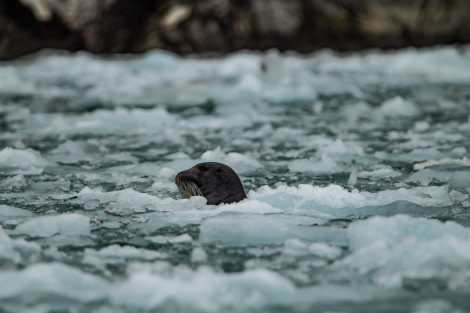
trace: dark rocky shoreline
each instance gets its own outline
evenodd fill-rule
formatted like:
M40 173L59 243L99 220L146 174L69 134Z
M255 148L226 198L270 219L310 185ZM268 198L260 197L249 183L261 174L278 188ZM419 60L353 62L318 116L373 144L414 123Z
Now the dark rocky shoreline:
M224 53L242 49L264 50L275 47L281 50L292 50L305 53L328 47L338 51L353 51L371 48L392 49L413 46L418 47L447 44L462 44L470 41L470 24L468 18L470 11L470 2L466 0L382 0L378 1L358 0L211 0L195 1L186 0L140 1L114 0L1 0L0 5L0 60L11 59L46 48L63 49L72 51L85 50L95 53L140 53L157 47L181 54L217 52Z

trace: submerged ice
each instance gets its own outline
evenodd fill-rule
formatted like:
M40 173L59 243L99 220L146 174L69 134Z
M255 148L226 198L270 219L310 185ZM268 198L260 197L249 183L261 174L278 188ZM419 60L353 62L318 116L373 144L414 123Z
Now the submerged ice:
M470 212L470 161L470 108L468 87L470 60L468 49L443 48L341 55L326 51L307 56L271 51L265 53L241 52L215 59L182 58L160 50L125 58L102 58L84 54L43 53L26 60L0 64L0 311L83 312L186 311L222 312L271 311L282 306L284 312L338 311L366 312L371 306L378 312L420 312L432 307L464 312L470 309L467 298L470 291ZM238 173L249 198L235 204L207 205L205 197L181 198L173 181L177 172L207 161L224 162Z

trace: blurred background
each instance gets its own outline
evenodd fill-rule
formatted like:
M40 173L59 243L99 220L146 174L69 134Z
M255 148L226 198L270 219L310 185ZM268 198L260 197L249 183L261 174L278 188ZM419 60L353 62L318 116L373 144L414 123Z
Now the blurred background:
M418 47L447 44L462 44L470 41L470 1L464 0L310 0L206 0L199 1L183 0L164 0L160 1L146 0L131 1L125 0L1 0L0 5L0 60L11 59L46 48L56 48L74 51L85 50L97 53L138 53L157 48L165 49L181 54L204 53L224 53L242 49L266 50L274 47L280 50L291 50L307 53L326 47L339 51L351 51L373 48L391 49L412 46Z

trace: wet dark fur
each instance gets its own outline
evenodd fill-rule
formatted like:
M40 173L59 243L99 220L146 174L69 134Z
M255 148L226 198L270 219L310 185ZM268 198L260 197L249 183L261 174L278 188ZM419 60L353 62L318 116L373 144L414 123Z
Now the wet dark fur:
M189 169L178 173L175 178L175 183L178 187L180 194L185 198L198 195L203 196L207 199L207 204L216 204L237 202L247 198L240 180L236 173L228 166L224 164L215 162L200 163Z

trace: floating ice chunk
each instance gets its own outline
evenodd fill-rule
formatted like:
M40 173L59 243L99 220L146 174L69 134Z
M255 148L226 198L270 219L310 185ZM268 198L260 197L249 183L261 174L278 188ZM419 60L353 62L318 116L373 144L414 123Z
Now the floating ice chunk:
M291 302L297 288L287 279L271 271L263 269L250 270L239 273L229 274L216 273L207 268L201 268L194 272L180 267L173 277L166 277L146 271L134 272L128 280L118 285L113 289L111 297L113 304L133 308L154 309L172 300L186 306L190 306L192 310L215 311L227 307L247 308L278 304L281 299L289 299L281 301Z
M263 99L273 103L284 103L301 102L314 101L317 97L317 93L308 82L304 82L300 80L301 81L295 82L281 83L273 85L264 86L262 93L262 97Z
M199 240L204 243L212 243L219 242L237 246L263 244L279 244L284 242L289 239L298 239L307 242L316 242L318 241L331 243L337 245L346 245L344 230L339 229L316 226L325 222L323 219L301 216L279 215L246 215L230 215L218 216L206 219L201 223Z
M321 212L341 216L346 212L340 209L345 208L348 213L354 215L354 208L359 208L369 206L385 205L401 200L424 206L448 206L453 204L453 200L449 197L447 186L442 186L420 187L408 189L401 188L396 190L386 190L375 193L367 192L360 192L356 190L349 191L338 185L331 185L323 187L301 184L297 187L291 186L281 185L275 188L264 186L257 191L251 191L249 194L250 199L255 199L269 204L276 208L297 213L301 211L305 214L314 214L321 217Z
M430 124L426 121L417 121L414 126L414 130L418 132L422 132L426 131L430 128Z
M349 142L345 142L340 139L338 139L333 142L327 145L320 148L321 153L334 154L345 154L364 155L364 152L362 147L355 143Z
M20 255L14 248L12 239L6 234L1 226L0 227L0 261L3 260L9 260L18 263L21 259ZM2 281L1 278L0 281Z
M197 116L181 121L181 125L185 127L189 130L199 131L202 129L220 129L224 130L233 128L237 129L247 127L254 124L259 118L257 115L253 114L241 113L238 109L237 112L232 112L232 114L219 115L215 116Z
M330 245L326 244L322 242L312 243L309 245L297 239L288 239L284 244L283 250L283 254L286 254L295 256L314 255L328 260L332 260L336 259L341 255L342 251L340 248Z
M438 150L439 149L434 148L430 147L432 148L421 148L413 149L410 153L402 155L395 159L406 161L416 162L417 161L433 159L439 159L443 157L443 153Z
M139 58L132 61L130 63L138 69L143 69L143 70L151 68L152 69L165 69L167 68L172 69L176 66L181 62L181 58L177 55L169 51L163 50L155 49L145 53Z
M147 221L139 224L130 226L131 229L135 228L141 233L146 234L150 234L161 227L178 225L183 226L189 224L200 224L205 219L209 217L221 215L228 213L237 213L262 214L279 213L283 211L268 204L257 200L247 199L238 203L222 204L216 207L206 205L207 200L203 197L192 197L189 199L176 200L170 199L164 207L165 212L145 214Z
M267 203L262 202L255 199L247 199L242 201L234 203L226 204L220 204L214 212L217 212L217 214L226 212L239 213L261 214L265 214L282 213L282 210L274 207ZM214 215L216 214L211 214Z
M8 147L0 151L0 163L1 173L6 174L23 174L34 175L41 174L44 168L48 163L42 158L40 153L34 150L30 149L23 150L19 149L15 149Z
M20 175L11 176L4 179L0 182L0 187L3 188L11 190L12 189L19 188L25 186L26 182L26 180L24 176L20 174Z
M218 147L214 150L210 150L205 152L201 155L201 159L208 160L212 159L221 160L226 157L226 154L222 151L220 147Z
M110 305L134 309L149 310L163 308L166 304L175 302L185 311L224 312L235 307L239 310L246 311L276 306L323 303L337 303L341 301L367 301L390 298L396 296L397 292L393 290L381 290L373 286L361 286L347 287L335 285L325 285L301 288L297 288L291 281L272 271L265 269L252 269L237 273L217 273L205 266L193 271L183 266L163 271L156 271L140 264L130 274L130 278L111 287Z
M324 154L325 155L321 155L320 161L314 158L306 159L299 159L293 160L288 163L288 167L291 172L311 172L317 174L327 174L332 173L343 172L344 168L341 166L329 156Z
M44 216L33 218L28 221L23 223L16 227L15 233L22 234L26 234L33 237L49 237L58 234L69 236L85 235L85 236L90 234L90 227L89 218L75 213L65 214L54 216Z
M36 261L39 257L41 251L41 247L37 244L33 242L29 242L22 239L18 239L12 240L3 230L0 225L0 262L7 260L11 261L14 263L28 263Z
M447 182L450 178L452 175L452 173L447 171L443 172L430 169L425 169L421 170L409 176L405 181L408 182L413 182L418 183L423 186L428 186L431 182L435 181L438 182Z
M443 299L429 299L420 301L413 306L411 313L464 313L464 311L456 308L450 303Z
M419 110L416 105L412 102L405 100L399 96L389 99L382 103L382 104L375 112L376 114L388 116L413 116L418 114Z
M96 253L98 256L106 258L116 258L135 259L139 259L152 260L150 259L160 258L165 255L160 252L137 248L135 247L127 246L112 245L99 250Z
M217 73L221 76L227 78L233 77L245 73L259 73L259 56L257 53L249 52L235 52L228 55L223 58L220 63L217 67Z
M31 183L29 186L29 190L30 190L34 192L48 194L52 197L53 196L66 197L68 196L63 194L64 190L66 192L70 191L70 181L67 180L62 178L59 178L55 181L43 181Z
M393 169L389 166L381 165L380 166L376 166L374 170L368 171L359 171L358 173L358 177L363 178L368 178L366 177L375 178L382 178L397 177L402 175L403 174Z
M134 213L142 213L151 210L166 210L165 204L168 202L159 198L159 197L136 191L134 189L130 188L118 191L104 192L98 189L93 190L85 186L79 193L77 202L82 203L98 200L101 204L110 203L111 207L107 209L114 214L124 214L126 215Z
M463 171L459 172L454 172L449 181L449 188L453 190L456 190L462 192L470 193L470 172L468 171Z
M20 271L14 271L0 272L0 281L5 282L0 289L0 299L7 299L14 298L25 303L33 303L42 299L50 297L61 297L63 300L68 299L81 303L85 303L102 300L108 298L109 285L106 281L100 278L80 271L64 264L54 263L43 264L42 263L31 265Z
M92 249L85 249L85 254L83 260L84 263L92 265L104 269L106 264L113 263L111 264L126 262L130 260L143 260L148 261L160 259L165 259L169 256L167 254L162 252L128 246L112 245L101 249L97 251Z
M32 212L28 210L18 208L5 205L0 205L0 220L4 217L29 217L34 216L36 215Z
M318 174L327 174L341 172L350 172L350 167L346 168L345 163L349 163L353 160L360 158L364 155L363 149L359 144L352 142L345 142L339 139L335 140L336 141L325 140L325 138L311 137L311 146L318 146L317 157L313 157L306 159L302 159L298 158L291 161L287 164L290 171L297 172L310 172Z
M184 234L177 236L173 237L169 236L161 236L147 237L147 239L155 243L163 244L170 243L180 243L191 242L193 241L192 237L188 234Z
M207 262L207 254L202 247L196 247L192 250L191 257L191 262L194 263L203 263Z
M307 244L298 239L289 239L285 241L284 246L282 251L284 255L285 254L295 256L301 256L308 255L309 253Z
M68 140L61 144L55 149L51 151L51 157L54 161L59 162L63 164L70 164L77 163L80 161L86 161L90 162L94 159L93 155L100 153L105 152L106 148L93 140L85 141L72 141Z
M262 91L263 85L260 79L257 75L247 72L249 73L244 73L237 77L235 83L230 85L222 84L215 84L210 91L210 98L215 100L219 103L247 102L254 102L260 100Z
M23 239L20 238L13 241L13 245L16 252L17 251L21 256L22 263L28 263L37 262L40 256L42 250L40 245L34 242L27 241Z
M72 141L68 140L63 143L59 145L56 149L52 150L52 153L56 154L67 155L76 155L83 156L87 154L96 153L101 150L105 150L105 148L98 145L98 142L91 141L85 142L87 141Z
M470 160L464 157L465 158L459 159L450 159L446 158L439 160L429 160L424 162L416 163L413 165L413 169L416 170L420 170L425 168L428 167L439 165L453 165L470 166Z
M67 116L60 114L35 114L32 119L27 122L25 126L27 132L31 132L43 134L124 134L128 135L133 134L154 133L162 130L168 125L174 125L176 122L175 118L164 109L160 108L150 109L152 110L118 108L112 111L101 110L79 116Z
M249 156L234 152L228 153L224 153L218 146L215 150L211 150L204 152L201 156L201 161L208 162L208 161L225 163L231 167L237 172L241 173L255 170L263 166L255 159Z
M442 223L436 220L431 220L423 218L415 218L404 215L398 215L391 217L374 217L364 221L352 222L347 231L352 253L342 260L337 262L334 266L352 268L363 274L373 273L373 278L375 283L386 286L400 287L404 278L412 279L439 278L450 280L457 278L458 274L467 271L470 260L470 251L467 247L470 243L470 229L453 222ZM442 268L453 268L449 273Z
M403 83L403 81L426 80L437 82L459 82L466 81L470 78L468 72L469 67L467 53L460 54L454 47L445 47L436 49L418 50L414 48L403 50L392 56L386 53L369 53L362 56L358 56L338 57L327 52L316 56L311 61L321 72L360 73L366 75L362 80L372 79L375 82L379 80L383 81L385 76L389 84Z
M174 170L166 167L162 167L158 172L158 177L167 178L167 179L171 178L172 179L176 176L177 172Z
M467 149L464 147L456 147L451 150L452 155L453 154L456 155L461 156L461 157L466 155L467 153Z
M371 108L367 103L363 102L359 102L357 103L353 103L346 105L341 108L339 113L345 118L350 121L355 121L362 118L369 116L371 111Z
M310 252L315 255L319 257L321 257L328 260L334 260L340 257L342 253L342 250L338 247L319 242L320 243L314 243L310 244L309 249Z
M351 249L356 250L369 245L377 241L382 241L388 246L393 246L398 244L403 238L411 236L419 239L423 241L431 241L444 236L450 236L461 239L470 239L470 229L454 222L449 222L443 223L436 220L432 220L423 218L416 218L405 215L397 215L393 217L373 217L363 221L358 221L351 224L348 229L348 236Z
M147 214L145 215L148 221L134 226L129 226L132 228L137 228L140 233L149 234L162 227L178 225L183 226L189 224L200 224L206 218L219 215L223 215L229 212L232 213L266 214L283 212L266 203L261 202L257 200L247 199L241 202L226 204L222 204L216 207L206 205L207 200L203 197L191 197L190 199L174 200L170 199L165 206L165 213L160 212Z

